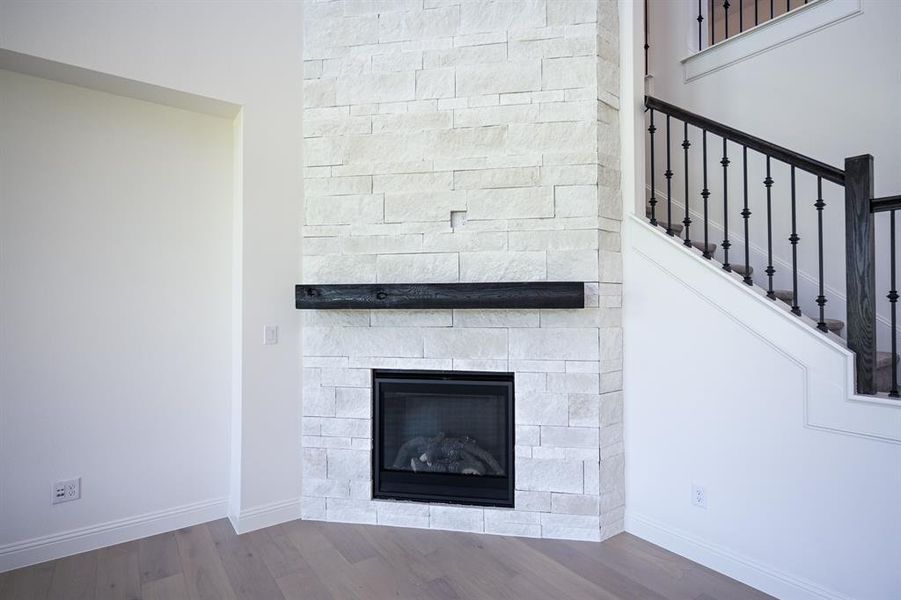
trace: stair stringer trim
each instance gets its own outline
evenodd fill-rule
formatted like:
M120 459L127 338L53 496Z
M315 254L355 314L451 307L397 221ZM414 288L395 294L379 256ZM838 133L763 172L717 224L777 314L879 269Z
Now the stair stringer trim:
M805 378L803 405L805 427L893 443L901 443L901 402L882 396L862 396L854 393L854 354L838 342L839 338L819 332L810 318L793 315L786 305L768 300L762 287L745 285L737 274L724 272L719 262L701 259L698 251L686 247L677 239L672 238L631 214L625 221L628 248L689 290L700 299L800 367Z

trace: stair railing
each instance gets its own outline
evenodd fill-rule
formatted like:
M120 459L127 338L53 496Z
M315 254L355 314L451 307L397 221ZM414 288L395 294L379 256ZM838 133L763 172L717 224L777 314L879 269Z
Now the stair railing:
M731 0L698 0L698 5L696 21L698 22L698 50L704 49L705 30L709 47L726 40L735 35L743 32L807 4L809 0Z
M890 246L889 289L892 369L889 397L899 397L897 365L897 308L895 216L901 205L901 196L873 198L873 158L869 155L847 158L843 170L647 95L644 104L649 115L650 187L648 218L651 225L663 227L668 236L676 236L679 222L673 213L672 180L676 166L670 150L674 131L682 130L684 189L684 207L682 225L682 244L700 248L703 259L712 259L708 210L712 194L708 169L708 135L722 139L722 193L724 238L720 244L723 251L722 268L726 271L739 271L730 260L728 175L732 160L729 156L729 142L741 146L742 207L739 213L743 221L744 241L742 280L746 285L754 285L750 262L748 153L755 152L765 157L766 175L762 182L766 199L766 296L775 301L773 237L773 193L776 188L772 167L775 160L789 166L789 186L777 188L788 190L790 197L790 234L787 239L791 247L791 312L800 316L798 288L798 202L795 179L800 171L816 178L817 258L818 294L814 300L818 307L817 328L825 333L829 331L825 315L824 250L823 214L825 208L823 182L844 187L845 211L847 314L847 342L855 357L857 393L877 394L877 380L875 214L885 212L889 215ZM689 178L690 148L689 127L700 129L702 167L700 197L703 213L703 244L691 239L691 192ZM657 154L659 142L666 144L664 156L666 188L665 214L661 214L656 186ZM664 128L665 139L657 141L658 123ZM663 122L654 118L658 113L664 117ZM674 126L674 120L683 124Z

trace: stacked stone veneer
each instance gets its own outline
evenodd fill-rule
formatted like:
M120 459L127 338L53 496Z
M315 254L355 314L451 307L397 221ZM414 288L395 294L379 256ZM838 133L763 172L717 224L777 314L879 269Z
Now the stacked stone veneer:
M303 336L303 518L534 536L599 540L623 529L622 365L617 20L615 1L527 0L500 2L457 0L338 1L305 3L305 206L303 278L306 283L418 282L575 280L587 282L585 310L318 311L305 313ZM514 371L516 388L515 509L492 509L371 500L371 372L375 368Z

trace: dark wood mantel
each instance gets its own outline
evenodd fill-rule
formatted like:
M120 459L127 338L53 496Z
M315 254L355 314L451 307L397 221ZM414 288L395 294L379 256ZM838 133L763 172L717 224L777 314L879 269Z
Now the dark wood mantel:
M426 284L406 283L384 284L334 284L330 285L298 284L295 290L296 309L524 309L547 308L563 309L584 308L584 282L493 282L488 283L434 283Z

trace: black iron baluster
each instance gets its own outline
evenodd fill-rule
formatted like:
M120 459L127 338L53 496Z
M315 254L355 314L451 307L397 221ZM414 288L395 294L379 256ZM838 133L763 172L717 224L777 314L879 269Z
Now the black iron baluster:
M671 182L673 174L671 167L671 140L670 133L671 129L670 125L671 117L667 114L666 121L666 170L664 174L666 179L667 191L667 224L666 233L672 237L674 233L672 227L672 201Z
M770 0L770 17L771 19L774 18L774 10L775 12L774 1L776 0Z
M684 245L691 247L690 232L691 221L690 217L689 186L689 149L691 145L688 136L688 123L684 121L684 137L682 145L684 152L684 186L685 212L683 221L684 229Z
M890 210L890 245L891 249L890 258L890 280L891 290L887 297L890 302L890 315L892 336L891 347L891 355L892 381L889 396L895 398L899 397L898 374L898 365L895 363L898 349L897 320L896 308L899 296L896 284L896 251L895 222L896 210Z
M791 0L786 0L786 12L789 12L791 9Z
M723 141L723 156L720 163L723 168L723 202L724 212L723 216L724 220L724 239L722 246L724 252L723 269L731 272L732 268L729 259L729 251L731 244L729 239L728 216L728 168L730 163L727 152L727 140L724 136Z
M644 5L644 48L645 74L647 77L649 70L649 17L648 8L649 0L645 0Z
M704 19L702 9L702 0L698 0L698 14L697 18L698 26L698 50L700 51L704 49L702 43L702 37L703 23Z
M749 217L751 216L751 212L748 207L748 177L747 154L747 146L743 147L743 195L744 205L741 214L744 221L744 236L745 240L744 247L744 257L746 267L750 267ZM743 282L751 286L753 282L750 272L750 268L747 268L743 277Z
M650 205L650 224L657 227L656 211L657 199L656 199L655 176L655 149L654 136L656 129L654 122L655 109L650 109L650 125L648 129L650 136L650 180L651 186L649 203Z
M755 26L759 24L759 13L758 8L759 0L754 0L754 20Z
M743 32L743 0L739 0L739 33Z
M728 21L730 4L728 0L724 0L723 4L724 12L724 39L728 39L729 35L729 25Z
M818 328L824 332L828 332L828 328L825 322L825 305L827 300L824 294L824 255L823 232L823 210L825 206L822 193L822 177L817 177L817 199L814 205L817 211L818 219L818 260L819 292L816 301L819 307L819 315Z
M703 201L704 235L704 246L702 254L704 258L711 259L711 254L709 251L708 221L708 199L710 194L707 183L707 144L706 140L707 132L705 128L702 135L703 174L703 186L701 194Z
M766 176L764 183L766 188L767 212L767 241L768 263L767 267L765 271L768 277L768 288L767 295L771 300L776 298L773 286L773 278L775 271L773 266L772 239L772 216L771 212L772 206L772 186L774 182L771 176L771 160L769 156L766 157Z
M792 165L790 169L791 203L791 221L792 231L789 237L789 240L792 246L792 283L793 301L791 311L797 315L802 314L798 305L798 279L797 256L797 245L800 239L797 233L796 204L795 167Z

